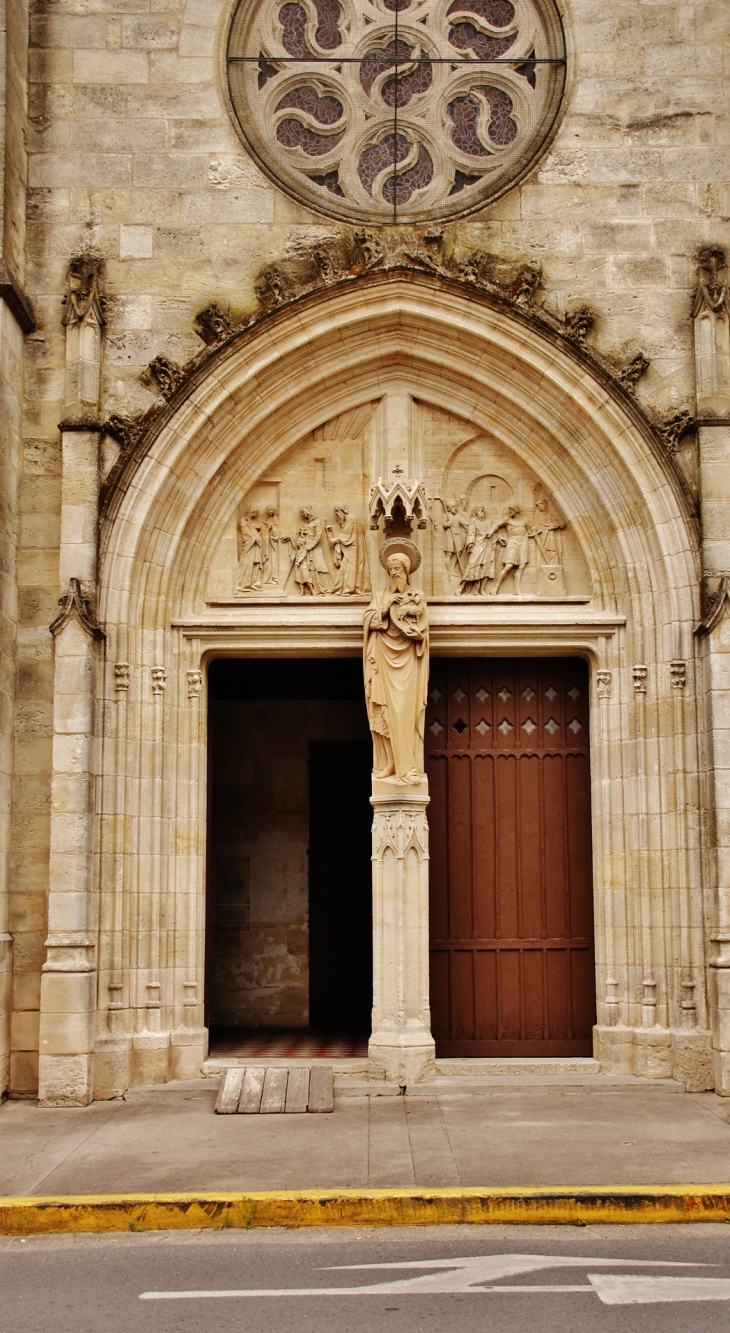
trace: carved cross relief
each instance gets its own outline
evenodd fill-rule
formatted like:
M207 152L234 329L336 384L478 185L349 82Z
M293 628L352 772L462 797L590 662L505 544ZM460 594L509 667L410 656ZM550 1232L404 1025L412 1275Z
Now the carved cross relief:
M392 378L377 398L348 410L309 433L253 484L243 482L236 507L210 571L206 600L213 605L290 600L367 601L384 579L378 553L384 535L400 531L417 543L423 559L415 582L434 600L588 601L591 582L581 549L555 499L515 451L492 434L417 397L406 379Z

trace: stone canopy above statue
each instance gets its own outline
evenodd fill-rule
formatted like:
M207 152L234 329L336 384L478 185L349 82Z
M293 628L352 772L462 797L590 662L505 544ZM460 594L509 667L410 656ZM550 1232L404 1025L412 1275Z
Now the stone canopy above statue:
M244 475L236 492L230 478L231 513L208 574L206 602L219 605L321 600L368 602L385 578L378 557L377 516L384 517L387 531L407 533L417 544L423 559L415 581L429 599L451 601L589 601L592 583L580 545L558 503L532 468L496 435L413 396L406 385L396 382L381 397L333 418L294 444L258 480Z

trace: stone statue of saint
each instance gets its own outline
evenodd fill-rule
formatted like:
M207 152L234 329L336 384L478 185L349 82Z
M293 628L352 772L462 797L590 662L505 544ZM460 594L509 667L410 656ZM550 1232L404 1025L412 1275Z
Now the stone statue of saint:
M352 516L344 505L337 505L334 510L338 527L335 531L331 525L327 525L328 538L337 572L334 583L333 590L337 595L348 596L370 592L370 578L367 545L362 525Z
M461 580L461 592L480 594L486 593L489 580L493 579L495 574L495 544L484 506L479 505L474 510L468 526L465 549L469 558Z
M509 503L507 516L495 523L490 531L490 536L499 532L498 543L504 547L502 558L502 568L492 592L496 595L508 574L513 571L514 579L514 593L519 596L522 574L528 562L530 549L529 544L531 532L526 522L519 517L521 511L518 504ZM500 535L503 529L506 535Z
M268 584L279 584L279 557L280 527L278 514L275 506L267 506L263 523L261 528L263 583Z
M260 589L262 580L261 531L258 522L258 508L248 508L240 519L238 527L238 553L239 559L235 591L236 595Z
M535 513L531 531L537 543L541 558L546 566L562 566L562 539L560 535L567 525L558 519L550 510L547 499L543 496L535 500Z
M405 538L393 538L384 544L380 557L388 576L388 588L375 594L364 618L364 668L366 703L374 747L373 776L378 779L395 778L402 783L413 784L424 780L424 732L429 668L428 613L425 595L410 585L410 575L420 564L420 553L414 543Z
M465 521L463 513L455 500L442 501L443 511L441 522L443 533L443 545L444 561L447 572L454 580L461 580L465 566L463 554L465 546L465 535L468 525Z

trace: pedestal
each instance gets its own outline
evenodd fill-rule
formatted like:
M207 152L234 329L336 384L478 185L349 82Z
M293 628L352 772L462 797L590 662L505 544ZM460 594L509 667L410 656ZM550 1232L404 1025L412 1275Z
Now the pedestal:
M373 831L373 1004L372 1033L369 1044L369 1077L402 1085L429 1080L435 1076L435 1047L430 1028L428 945L428 829L426 809L429 800L427 782L413 786L387 780L374 780L371 801L374 810Z

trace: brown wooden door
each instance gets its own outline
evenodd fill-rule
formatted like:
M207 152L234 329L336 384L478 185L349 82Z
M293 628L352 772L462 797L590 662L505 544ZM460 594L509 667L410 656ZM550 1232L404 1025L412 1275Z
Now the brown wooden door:
M588 671L580 659L432 659L426 727L427 768L430 786L430 963L432 1019L437 1056L541 1056L590 1055L595 1002L590 809Z

